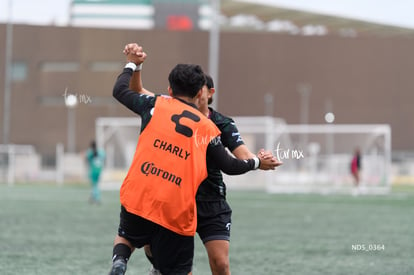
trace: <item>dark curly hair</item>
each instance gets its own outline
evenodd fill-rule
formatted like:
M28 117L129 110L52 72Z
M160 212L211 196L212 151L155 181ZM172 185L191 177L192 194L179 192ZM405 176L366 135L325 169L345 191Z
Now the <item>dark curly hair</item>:
M209 90L213 88L214 88L214 84L213 80L211 76L207 74L205 74L206 81L206 85ZM211 96L208 100L208 104L211 104L213 102L213 98Z
M206 80L202 69L199 65L189 64L177 64L170 73L168 78L170 87L171 87L173 96L184 96L194 98L202 87L206 84Z

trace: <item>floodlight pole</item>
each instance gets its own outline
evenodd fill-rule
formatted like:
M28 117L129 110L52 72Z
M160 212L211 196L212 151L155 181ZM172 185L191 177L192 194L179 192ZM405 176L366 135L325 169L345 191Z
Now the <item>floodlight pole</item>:
M219 54L220 32L220 25L219 21L220 7L220 0L210 0L212 12L210 29L209 36L209 73L212 78L214 82L215 92L215 96L211 106L215 109L219 108L218 107L218 87L219 79L218 75L219 67Z
M300 95L301 99L300 110L300 124L304 124L305 125L309 124L309 100L310 94L312 89L310 84L304 83L306 84L299 84L298 87L298 91Z
M68 152L73 153L75 152L76 148L76 114L75 110L78 103L78 99L76 95L71 94L67 95L67 87L65 90L64 96L65 100L65 104L67 108L68 115L67 118L68 118L67 125L67 146Z
M264 97L265 114L263 115L273 117L273 108L274 110L273 103L273 94L269 92L265 94Z
M300 109L300 122L303 126L304 127L308 127L309 123L309 100L312 88L310 84L306 83L302 84L299 84L297 88L300 95L301 100ZM306 132L301 139L301 145L303 149L301 150L307 150L308 144L308 135ZM298 162L301 168L305 165L305 164L303 160L302 160Z
M334 153L334 137L332 132L330 130L327 135L327 149L326 147L327 154L328 156L332 156ZM332 105L332 101L330 99L326 99L325 104L325 113L329 113L333 111ZM326 122L329 128L333 121L331 122ZM330 127L329 129L331 129Z
M74 107L69 107L67 108L68 114L67 118L68 120L68 125L67 134L67 149L69 153L75 153L76 149L76 111Z
M12 55L13 26L12 19L12 0L9 0L9 8L7 24L6 33L5 61L5 69L4 84L3 119L3 135L2 139L4 145L9 143L10 129L10 115L11 89Z

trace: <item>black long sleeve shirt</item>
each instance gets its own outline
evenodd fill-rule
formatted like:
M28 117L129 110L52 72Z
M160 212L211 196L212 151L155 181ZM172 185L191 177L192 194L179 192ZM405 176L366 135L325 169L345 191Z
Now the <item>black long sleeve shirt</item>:
M140 115L142 119L141 128L141 133L152 118L152 110L154 107L158 96L150 96L138 93L129 89L129 85L133 72L131 68L124 68L123 72L118 77L113 89L113 96L121 103L136 114ZM207 151L207 157L213 161L218 169L222 170L225 173L231 175L239 175L254 169L255 163L254 159L244 160L239 160L229 155L222 143L219 136L217 137L208 144ZM192 104L177 98L177 100L180 100L196 109L196 106Z

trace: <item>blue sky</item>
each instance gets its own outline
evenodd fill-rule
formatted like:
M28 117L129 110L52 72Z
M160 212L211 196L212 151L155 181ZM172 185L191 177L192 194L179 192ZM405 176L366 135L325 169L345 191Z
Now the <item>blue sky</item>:
M238 0L245 2L266 3L266 4L330 15L335 15L350 18L391 25L410 28L414 28L414 17L412 14L414 10L414 0L293 0ZM10 14L9 4L12 3L12 15L13 21L17 23L40 24L50 24L63 25L67 24L70 4L71 0L0 0L0 22L6 22Z

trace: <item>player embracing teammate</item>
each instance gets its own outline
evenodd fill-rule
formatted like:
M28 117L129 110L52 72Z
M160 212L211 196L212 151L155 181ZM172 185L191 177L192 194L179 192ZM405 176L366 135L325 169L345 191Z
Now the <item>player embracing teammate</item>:
M228 154L221 140L229 138L228 134L233 136L230 149L237 156L237 148L245 147L232 120L208 108L200 108L204 101L208 101L209 95L205 75L200 66L191 64L177 64L169 74L169 96L143 94L140 81L140 71L146 55L138 44L128 44L125 49L127 64L114 86L114 97L132 111L140 115L142 120L141 133L131 166L120 190L121 208L119 230L114 242L113 263L110 274L125 274L127 262L134 249L145 246L146 253L156 270L164 274L191 274L194 249L194 236L197 229L207 249L213 274L229 274L228 252L231 218L231 210L225 199L225 188L220 171L235 175L259 168L264 170L273 169L281 164L269 153L262 151L256 156L242 149L242 160L234 158ZM179 149L159 149L162 140ZM210 142L198 143L193 134L209 138ZM223 125L213 123L214 119L221 121ZM141 88L133 89L135 84Z

